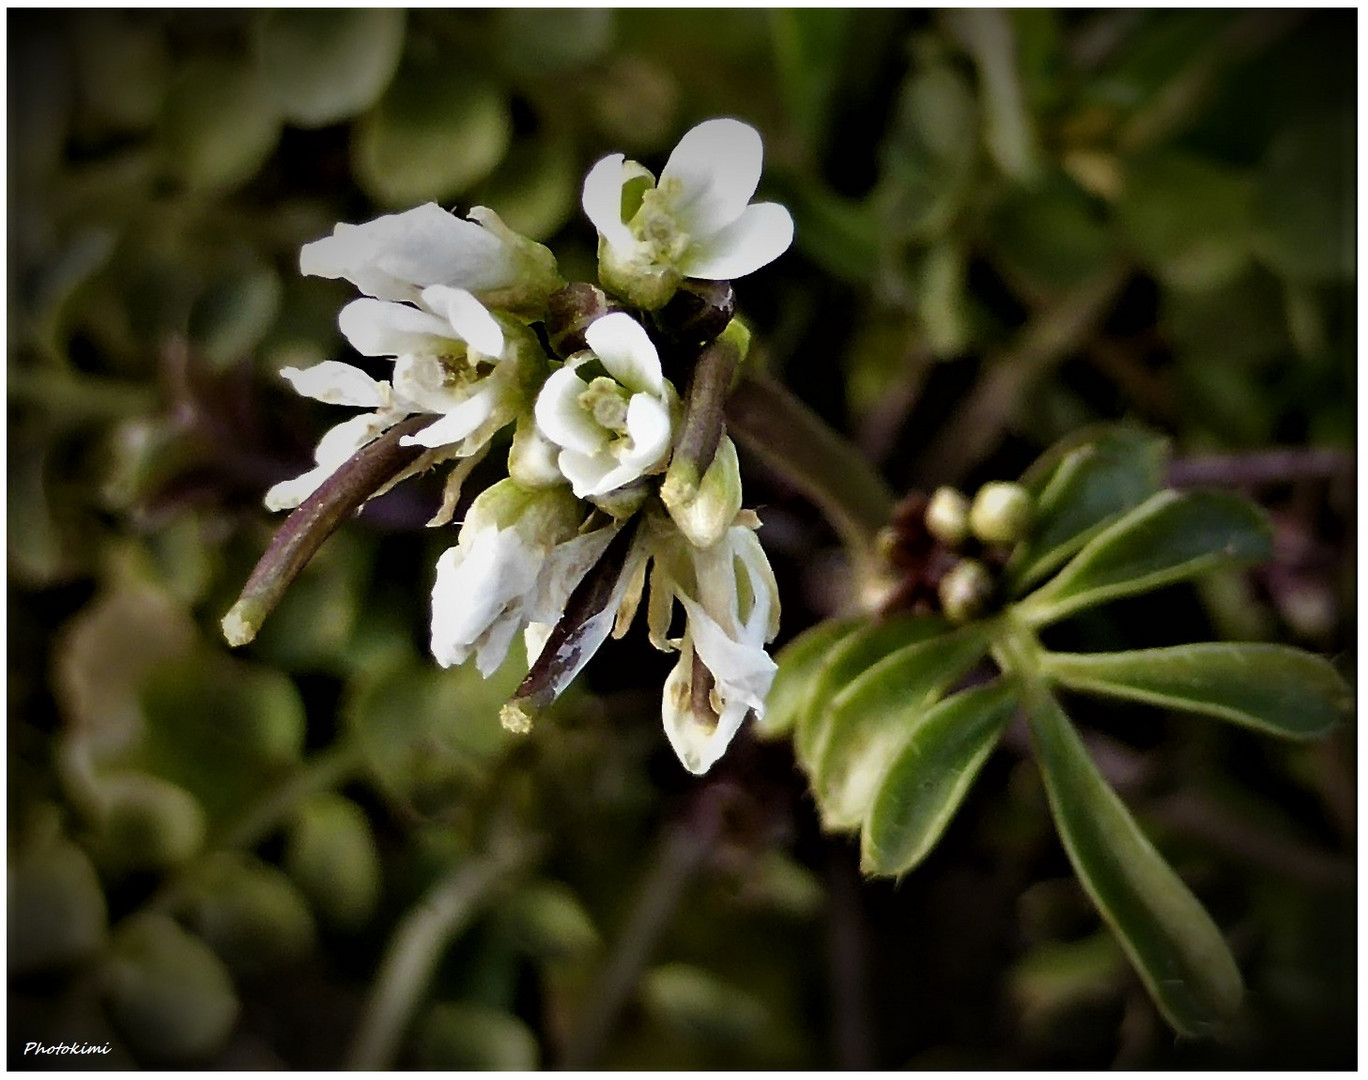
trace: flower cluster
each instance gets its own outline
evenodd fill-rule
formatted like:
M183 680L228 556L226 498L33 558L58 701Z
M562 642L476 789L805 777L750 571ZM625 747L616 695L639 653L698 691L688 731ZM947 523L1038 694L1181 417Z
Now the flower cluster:
M386 433L417 453L381 486L441 463L454 461L442 507L431 524L446 525L455 514L461 484L504 429L512 430L507 475L473 499L454 544L438 560L432 603L431 649L442 666L473 662L485 676L501 666L520 631L532 665L502 718L518 729L565 688L608 636L624 634L649 586L647 623L653 644L680 657L664 688L662 713L667 737L686 768L702 774L719 758L748 713L761 711L776 667L765 650L777 631L778 599L774 577L755 534L759 519L743 509L736 452L720 419L726 391L749 337L732 315L730 281L775 260L792 242L793 220L778 204L750 202L760 179L760 135L740 121L718 118L686 133L656 180L646 169L616 153L597 162L585 180L582 206L599 233L599 285L563 282L551 251L507 228L493 211L477 206L466 221L431 204L336 231L302 249L303 273L348 280L366 295L343 308L339 327L357 353L393 361L388 381L336 360L281 372L300 394L363 411L330 429L318 445L315 468L268 491L267 507L285 510L325 496L328 480ZM678 320L679 297L708 309L709 318ZM675 637L676 602L684 615Z

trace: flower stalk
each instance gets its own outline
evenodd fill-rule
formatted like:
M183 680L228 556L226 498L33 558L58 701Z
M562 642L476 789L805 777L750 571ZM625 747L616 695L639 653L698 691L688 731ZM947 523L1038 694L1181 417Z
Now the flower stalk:
M250 643L295 577L301 572L327 537L374 494L426 452L423 446L403 445L402 438L430 424L430 417L418 416L404 420L354 454L286 519L252 572L239 597L220 624L227 643L234 647Z

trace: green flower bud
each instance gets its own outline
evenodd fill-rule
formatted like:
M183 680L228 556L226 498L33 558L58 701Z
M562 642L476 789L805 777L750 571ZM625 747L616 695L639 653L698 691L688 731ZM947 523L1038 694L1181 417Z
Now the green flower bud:
M126 920L112 942L104 983L105 1003L114 1025L139 1057L157 1063L199 1063L221 1049L236 1022L238 1006L231 979L220 961L206 944L163 914L140 914Z
M970 504L968 499L956 489L944 486L934 492L925 510L925 525L930 534L950 548L958 548L969 535Z
M1022 487L1016 483L994 482L983 485L975 496L970 513L970 526L975 536L987 544L1014 544L1024 538L1029 528L1033 509L1031 495Z
M962 624L972 621L985 610L994 590L994 582L987 568L977 560L963 559L951 568L941 580L937 591L943 611L949 621L956 624Z
M734 520L742 505L742 491L738 457L733 442L724 435L719 442L711 464L700 480L697 475L697 468L686 462L673 463L660 490L660 496L675 523L694 547L706 549L716 543Z

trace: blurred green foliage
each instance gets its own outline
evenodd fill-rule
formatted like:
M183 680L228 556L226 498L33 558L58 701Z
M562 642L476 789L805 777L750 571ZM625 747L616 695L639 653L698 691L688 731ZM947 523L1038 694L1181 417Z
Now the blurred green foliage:
M567 278L592 277L595 236L577 210L582 173L602 154L620 150L657 167L682 131L705 116L738 115L765 135L767 192L794 210L797 249L737 290L773 370L905 489L1015 475L1045 446L1093 420L1142 420L1169 435L1177 451L1352 450L1355 426L1354 14L1348 11L424 10L407 11L9 11L8 494L10 1067L70 1067L70 1059L21 1057L25 1041L112 1043L84 1067L340 1067L399 925L454 868L480 865L511 827L520 857L441 955L388 1064L438 1069L554 1066L572 1045L601 1067L1352 1067L1355 1053L1353 732L1292 749L1217 723L1170 724L1153 710L1078 705L1093 756L1225 931L1250 993L1225 1040L1175 1043L1068 872L1020 732L1009 731L935 853L901 885L859 884L856 846L822 833L788 748L743 738L705 783L678 771L658 728L658 658L626 642L606 647L587 680L528 740L507 737L494 715L518 673L441 672L425 655L426 594L444 537L421 530L440 494L414 481L379 500L324 548L249 650L230 658L215 629L271 532L261 493L304 468L326 416L287 392L277 369L345 355L335 321L347 289L297 274L298 247L333 227L422 201L494 207L512 227L553 244ZM1353 492L1342 470L1297 469L1254 486L1275 524L1272 565L1105 609L1060 630L1057 649L1136 649L1250 633L1344 657L1354 646ZM780 480L756 469L766 544L782 581L786 639L837 608L828 529ZM616 991L614 1015L586 1051L583 1021ZM687 858L670 839L681 828L703 838Z

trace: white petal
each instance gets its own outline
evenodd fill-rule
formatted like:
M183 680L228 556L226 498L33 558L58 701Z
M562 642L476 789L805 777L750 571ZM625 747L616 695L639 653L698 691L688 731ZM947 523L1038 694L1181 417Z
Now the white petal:
M333 427L323 435L315 452L317 467L297 477L274 485L266 494L264 501L269 510L292 509L304 501L356 452L376 438L394 422L395 417L383 414L368 413L353 417Z
M391 300L413 300L422 287L442 283L478 291L510 285L517 273L501 240L477 224L459 219L431 202L399 214L387 215L361 225L338 224L332 236L303 246L299 263L303 274L350 280L368 295Z
M413 352L441 352L449 349L455 335L446 320L404 304L370 299L358 299L346 305L339 314L339 325L345 337L360 354L370 356L396 356Z
M696 776L706 773L724 753L749 711L744 702L729 700L723 695L723 713L717 717L699 718L692 711L693 646L686 638L678 663L667 678L663 690L662 715L666 736L684 767Z
M699 654L727 698L735 697L751 708L761 710L778 666L761 646L734 639L691 598L681 595L679 599L686 609L689 621L688 633L692 636Z
M478 428L493 415L497 399L494 393L486 391L478 391L449 411L433 424L411 435L403 437L400 441L405 445L418 445L433 448L454 444L464 439Z
M637 393L629 400L626 423L632 443L631 452L620 455L623 463L635 467L639 475L649 471L662 463L669 449L671 438L671 424L669 411L661 401L644 393Z
M607 546L618 530L615 525L577 536L556 545L543 563L539 573L534 596L526 610L530 621L555 624L564 612L571 593L602 555Z
M421 299L430 308L444 317L459 337L484 355L497 358L502 354L504 345L503 333L498 323L486 308L469 291L442 285L425 288Z
M612 247L627 249L635 243L633 236L622 220L622 190L625 177L624 167L625 157L619 153L604 157L593 166L585 178L582 194L582 203L585 213L598 231Z
M696 238L678 262L678 270L688 277L710 280L730 280L750 274L782 255L792 243L794 228L792 217L786 208L776 203L758 203L748 207L734 223L709 237Z
M587 454L594 454L603 448L607 441L607 433L581 408L578 398L587 386L574 369L567 366L553 372L542 387L534 407L534 413L538 427L546 437L559 446Z
M605 451L593 454L587 454L571 449L562 450L558 458L558 465L562 474L570 481L573 493L578 499L606 493L621 484L613 477L617 466L616 459Z
M486 527L463 532L457 545L439 557L433 593L431 648L435 658L445 667L464 662L472 650L478 650L477 664L482 674L489 675L502 663L514 635L522 626L523 600L535 583L543 553L535 546L523 544L515 530Z
M390 403L390 389L387 383L376 381L359 368L337 361L324 361L307 369L289 368L282 369L281 374L299 394L327 403L381 409Z
M732 223L740 216L757 188L762 169L763 149L761 138L755 128L734 119L724 118L704 122L685 134L672 153L661 175L660 189L668 189L667 180L679 181L678 194L671 192L670 205L680 229L694 236L711 235Z
M585 331L586 342L603 363L605 369L622 385L635 393L645 392L658 396L663 392L663 378L658 354L644 328L625 312L614 312L596 320Z

